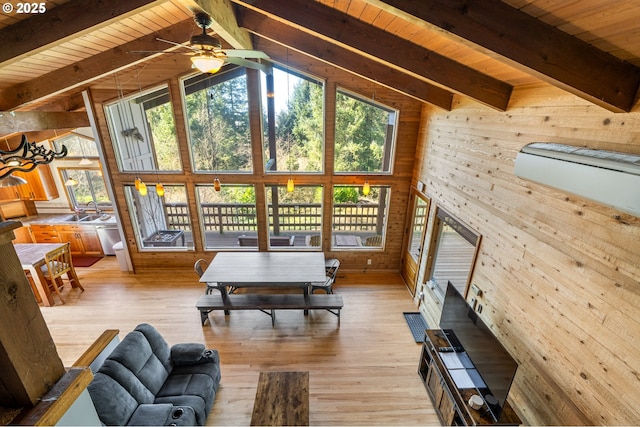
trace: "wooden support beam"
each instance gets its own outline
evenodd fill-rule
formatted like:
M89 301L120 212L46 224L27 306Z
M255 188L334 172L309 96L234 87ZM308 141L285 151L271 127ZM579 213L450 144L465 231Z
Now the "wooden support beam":
M201 10L209 14L212 19L211 29L228 43L235 49L253 49L251 38L248 32L238 26L232 3L228 0L181 0L182 3L188 6L192 10Z
M426 0L418 2L411 0L366 0L376 6L415 22L426 23L458 41L469 43L500 55L506 63L613 112L629 112L633 106L640 86L640 69L564 32L498 0Z
M73 0L52 8L41 14L34 14L29 18L0 30L0 40L2 40L2 49L0 49L0 65L5 66L26 56L34 54L62 43L71 38L76 38L86 33L106 26L114 22L164 2L157 0L112 0L108 1L98 0Z
M3 113L0 119L0 135L6 135L12 133L24 133L33 131L85 127L89 126L89 120L86 112L48 112L34 111L32 112L23 112Z
M0 101L0 111L9 111L49 96L76 88L80 89L93 81L105 76L112 74L132 65L159 55L161 51L167 49L167 44L156 40L157 37L180 42L196 26L191 18L161 30L156 33L145 36L122 45L23 83L18 84L5 90ZM146 53L130 53L135 51L149 51Z
M280 0L233 0L234 2L285 24L290 25L349 50L354 53L382 63L396 70L438 85L469 97L481 103L499 110L506 110L512 90L512 86L454 61L448 58L356 19L320 3L301 0L287 0L287 7L282 7Z
M451 111L453 93L439 87L415 78L407 74L400 73L380 63L354 54L350 51L341 47L316 38L309 34L287 25L267 19L261 14L244 8L239 15L239 23L250 31L273 42L285 45L323 61L363 77L424 102L430 103L446 110ZM259 50L269 51L269 44L257 38L254 44Z
M0 370L2 374L0 389L0 407L32 407L62 377L65 371L62 363L48 329L12 243L14 236L13 230L23 225L19 221L0 222L0 250L3 260L0 264Z

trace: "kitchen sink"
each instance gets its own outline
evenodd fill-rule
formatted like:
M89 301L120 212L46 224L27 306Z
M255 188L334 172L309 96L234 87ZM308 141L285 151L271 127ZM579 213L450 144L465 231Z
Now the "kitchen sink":
M92 221L98 219L99 219L104 215L100 214L75 214L70 216L65 219L66 221L77 222L81 222Z

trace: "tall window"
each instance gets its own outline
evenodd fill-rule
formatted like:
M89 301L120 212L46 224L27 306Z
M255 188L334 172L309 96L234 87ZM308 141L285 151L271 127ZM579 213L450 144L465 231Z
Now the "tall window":
M267 186L266 195L268 206L269 234L270 239L269 246L273 248L278 247L288 247L288 249L304 249L318 249L321 244L322 216L322 206L323 190L322 186L313 186L301 185L295 187L295 191L288 192L286 186Z
M197 185L196 189L205 249L234 248L239 247L239 236L257 236L256 202L255 191L253 185L235 185L225 184L219 191L215 191L213 185Z
M130 96L105 107L112 139L116 150L120 171L130 172L155 171L181 171L181 166L172 107L169 94L168 87L164 86Z
M131 218L139 248L159 250L182 248L193 249L192 231L188 204L184 185L178 185L164 184L164 196L158 196L154 187L150 186L147 196L141 196L134 186L125 185L125 194Z
M447 282L451 281L454 286L462 295L466 295L468 285L475 262L477 249L480 242L480 236L441 208L437 207L432 242L429 249L429 259L432 263L427 265L430 286L442 300L446 292Z
M370 193L365 196L360 193L362 187L348 186L334 186L333 226L332 249L380 249L384 246L390 189L386 186L371 186Z
M61 176L68 194L70 204L74 207L83 208L92 202L96 202L100 209L108 209L112 208L112 203L109 198L101 169L97 168L59 168Z
M186 119L188 126L189 143L194 172L215 172L219 171L236 172L252 172L251 145L246 70L242 68L233 68L230 70L213 75L207 74L197 75L183 80Z
M324 86L322 82L289 69L273 67L273 97L267 96L267 76L263 75L263 98L262 102L264 114L264 155L267 172L323 172L324 111ZM273 115L268 114L273 110Z
M336 173L362 172L390 173L393 157L397 111L389 108L372 100L368 100L340 89L336 96L335 160L333 165Z
M99 155L95 141L91 138L78 133L71 133L55 139L53 141L55 151L60 151L63 145L67 148L68 156L67 154L66 159L81 158L85 158L97 161Z

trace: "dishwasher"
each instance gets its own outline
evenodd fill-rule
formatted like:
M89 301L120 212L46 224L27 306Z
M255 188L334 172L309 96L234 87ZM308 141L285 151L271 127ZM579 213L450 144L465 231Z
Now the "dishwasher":
M104 255L116 255L112 245L121 241L121 238L117 226L113 225L102 225L96 227L98 235L103 251Z

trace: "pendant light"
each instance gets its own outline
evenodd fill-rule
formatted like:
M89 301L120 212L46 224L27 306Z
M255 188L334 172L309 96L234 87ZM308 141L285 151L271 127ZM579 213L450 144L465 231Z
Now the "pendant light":
M83 166L89 166L93 164L94 162L86 157L84 147L83 141L81 139L80 141L80 146L82 153L82 158L79 162L78 165Z
M214 190L216 191L220 191L221 189L221 184L220 180L216 177L213 182L214 186Z
M156 193L159 197L163 197L165 193L163 184L158 182L155 187L156 189Z
M10 174L1 179L0 180L0 188L17 186L27 184L27 182L24 178L16 176Z
M71 177L69 177L65 182L65 186L71 187L72 186L76 186L78 185L78 181Z
M148 194L148 190L146 185L141 179L138 186L139 195L140 194L141 196L145 196Z
M293 178L290 176L287 182L287 191L289 192L293 192L294 190L295 185L294 184Z
M363 195L367 196L370 192L370 185L368 181L369 180L365 180L364 184L363 185L362 191Z

